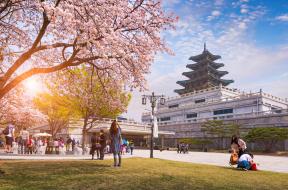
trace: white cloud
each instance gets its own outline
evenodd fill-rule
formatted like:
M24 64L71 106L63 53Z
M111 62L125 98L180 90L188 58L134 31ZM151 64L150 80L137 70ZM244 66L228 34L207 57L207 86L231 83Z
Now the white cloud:
M220 16L221 12L217 10L213 10L215 11L212 11L211 15L216 17L219 16Z
M222 13L218 10L213 10L211 13L211 15L207 17L207 20L210 21L216 18L217 16L218 18L221 14Z
M242 9L239 11L243 14L248 12L248 9L242 8Z
M277 20L284 21L288 21L288 14L282 14L284 15L277 16L276 19Z
M246 29L247 27L246 23L244 22L240 22L239 25L238 25L240 29Z

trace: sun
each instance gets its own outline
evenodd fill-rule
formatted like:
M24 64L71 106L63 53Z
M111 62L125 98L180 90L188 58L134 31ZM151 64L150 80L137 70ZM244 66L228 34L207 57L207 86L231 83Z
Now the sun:
M33 96L42 91L42 84L39 79L35 78L36 77L32 77L28 79L24 82L24 85L26 90L25 90L29 95L33 95Z

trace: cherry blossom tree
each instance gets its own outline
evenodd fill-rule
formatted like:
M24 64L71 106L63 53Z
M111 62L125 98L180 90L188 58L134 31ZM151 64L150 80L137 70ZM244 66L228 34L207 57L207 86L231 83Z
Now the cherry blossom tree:
M50 91L54 93L65 97L69 102L66 107L69 107L70 110L74 112L72 117L69 118L83 119L82 134L82 147L84 147L86 140L87 132L98 122L103 118L115 118L122 113L126 111L129 102L131 98L130 94L124 91L123 90L123 83L120 81L112 81L109 77L105 76L105 72L99 71L93 67L80 67L72 69L68 71L61 71L56 73L49 77L49 81L56 81L52 78L57 79L57 82L50 83L48 84ZM103 88L104 85L107 88Z
M0 100L0 124L5 125L9 123L11 123L15 125L17 130L21 130L24 127L28 128L34 126L34 125L43 123L46 121L46 117L37 110L33 105L31 97L30 97L26 95L25 94L23 90L23 86L20 85L7 94L8 95L4 98Z
M43 114L47 116L47 119L49 130L53 138L57 137L56 136L61 130L66 129L69 123L69 119L73 116L73 110L70 109L70 103L68 99L65 96L53 93L43 92L44 93L37 94L33 101L35 105Z
M0 3L0 50L0 99L22 81L31 76L36 74L51 73L69 67L77 66L81 64L92 65L96 70L105 72L105 76L109 76L110 80L120 80L131 87L145 87L145 80L144 75L147 74L156 52L160 51L169 52L160 36L161 31L171 28L177 19L173 14L168 14L162 9L161 4L158 0L39 0L31 0L27 1L15 0L5 0Z

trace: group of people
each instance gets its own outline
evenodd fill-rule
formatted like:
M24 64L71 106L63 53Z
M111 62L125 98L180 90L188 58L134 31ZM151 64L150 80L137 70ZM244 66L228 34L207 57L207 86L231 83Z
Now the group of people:
M3 130L2 129L2 133L5 137L4 151L7 153L20 154L42 154L56 152L54 153L58 154L60 153L65 154L65 152L64 148L66 144L66 151L69 151L72 144L72 152L77 144L76 140L69 137L68 136L65 144L64 138L60 137L59 138L43 137L33 137L25 127L20 131L18 135L15 135L15 126L11 124L7 124L9 125Z
M10 153L14 153L11 146L18 147L18 153L23 154L29 154L36 153L40 151L42 146L46 149L41 151L52 151L54 150L59 153L60 149L63 151L65 146L64 138L53 139L43 138L36 138L31 136L28 131L24 128L20 131L19 136L15 137L15 127L10 123L2 132L5 136L6 141L5 148L5 152ZM108 147L108 152L113 153L114 161L114 167L121 167L121 155L130 150L132 156L133 153L134 145L133 141L123 141L121 133L121 129L119 125L114 119L109 130L110 142L108 146L106 143L107 141L106 136L103 130L100 130L99 138L96 133L93 133L91 140L91 145L90 153L93 161L96 151L97 159L104 160L104 150ZM231 139L231 151L230 164L233 165L237 164L237 167L242 169L247 170L251 169L256 170L256 164L253 160L253 156L247 149L245 141L235 135L233 135ZM69 151L72 144L72 152L77 143L75 140L67 136L66 145L66 151ZM188 144L181 143L177 145L177 153L188 153Z
M67 152L72 150L73 152L75 147L75 146L80 144L78 140L76 143L76 141L73 137L73 140L69 135L66 140L66 145L65 143L66 149Z
M182 154L188 153L189 148L189 144L181 143L179 144L177 144L177 153L184 153Z
M92 161L94 158L95 152L96 150L97 155L97 159L103 160L104 158L104 150L106 146L106 137L103 130L101 128L100 132L100 136L98 138L95 132L93 134L91 140L91 146L92 144L90 151L91 156L92 154Z
M95 151L98 159L103 160L104 158L104 150L108 147L107 151L113 153L114 163L114 167L121 167L121 155L130 150L131 155L133 154L134 144L134 143L131 139L130 141L122 139L121 129L119 125L116 120L113 120L113 121L109 130L109 141L108 140L105 135L104 130L102 130L101 128L99 138L96 133L93 133L92 137L91 138L91 146L90 153L92 156L92 160L93 160L95 156ZM111 143L105 144L108 142L107 141Z
M21 130L19 136L16 137L15 134L15 126L11 124L9 124L2 132L5 136L5 140L6 142L4 146L4 150L7 153L17 153L21 154L32 153L36 149L34 145L36 144L36 139L33 139L32 137L26 129L25 127Z
M32 137L26 129L27 128L22 129L17 137L15 135L15 129L14 125L10 124L1 132L5 135L6 142L5 145L5 153L15 153L15 150L11 149L17 147L17 154L25 154L42 153L55 151L56 153L63 152L66 145L66 151L70 151L70 150L72 144L72 151L74 151L77 142L69 137L67 137L66 143L63 138L52 139L42 137L38 138ZM110 141L109 145L106 144L107 140L104 131L100 130L99 138L96 133L93 133L91 140L91 145L90 154L92 155L92 159L94 159L95 151L96 153L97 159L104 160L104 151L105 149L109 152L113 153L114 159L114 167L121 167L121 154L123 154L130 151L132 155L133 153L134 145L133 141L129 141L125 140L123 143L121 132L121 129L119 125L115 119L112 123L109 131Z
M128 140L123 139L122 141L121 150L121 154L124 155L126 153L131 153L129 154L133 155L134 145L134 143L131 139L130 141Z
M62 137L53 139L49 137L35 137L31 136L25 127L20 131L19 135L15 136L15 127L11 124L9 124L2 132L5 136L6 142L4 146L5 150L3 150L7 153L22 154L45 154L46 152L50 152L50 153L54 151L58 154L65 151L64 149L65 143L63 138ZM73 148L73 142L72 144L72 150Z
M257 166L256 164L253 160L254 157L253 154L248 151L247 148L246 144L244 140L240 138L235 135L233 135L231 139L231 151L230 164L232 165L236 165L237 163L237 168L240 168L247 171L248 170L257 170Z

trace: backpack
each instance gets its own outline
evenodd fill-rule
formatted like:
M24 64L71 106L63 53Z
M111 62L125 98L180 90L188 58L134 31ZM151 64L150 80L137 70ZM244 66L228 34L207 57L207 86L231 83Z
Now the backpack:
M27 140L27 145L28 147L32 147L32 145L33 143L31 138Z
M257 164L256 163L252 163L251 168L251 170L255 171L259 170L257 168Z
M8 126L1 132L5 135L8 135L9 133L9 127Z
M230 165L236 165L238 162L238 154L237 153L233 148L232 153L230 157L230 163L229 161Z

